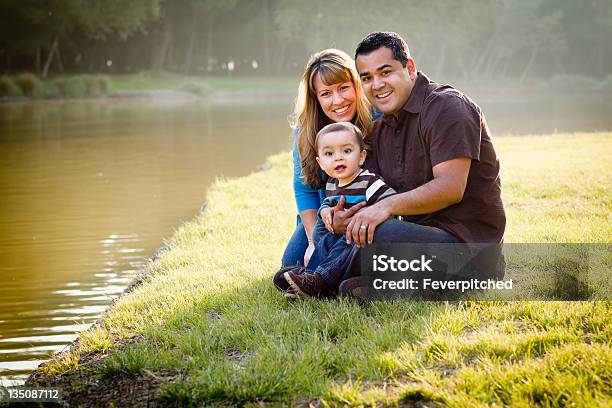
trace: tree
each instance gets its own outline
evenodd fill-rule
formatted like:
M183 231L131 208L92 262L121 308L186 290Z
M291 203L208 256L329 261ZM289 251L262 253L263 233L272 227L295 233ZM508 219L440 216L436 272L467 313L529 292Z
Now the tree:
M143 30L148 21L156 19L159 14L159 0L133 0L129 2L118 0L111 0L100 2L93 0L30 0L18 1L10 0L3 3L3 22L2 26L7 28L6 36L3 36L10 50L27 54L36 54L39 61L41 48L47 51L47 56L41 70L42 77L46 77L53 61L57 62L59 70L64 71L61 56L61 44L65 41L70 41L71 36L78 32L82 32L92 38L104 39L113 36L126 38L137 30Z

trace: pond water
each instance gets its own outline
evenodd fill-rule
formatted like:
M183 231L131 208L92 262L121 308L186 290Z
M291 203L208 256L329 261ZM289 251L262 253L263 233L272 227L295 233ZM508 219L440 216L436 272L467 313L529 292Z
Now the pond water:
M0 379L3 384L20 383L37 365L65 347L98 318L112 299L120 294L134 275L176 227L196 214L204 201L207 188L217 176L242 176L258 169L267 156L290 148L291 140L286 118L291 106L291 96L273 99L233 99L210 101L182 99L154 99L66 101L0 104L0 301ZM577 101L575 97L538 99L497 101L473 98L481 103L494 134L606 130L612 128L609 95L594 95Z
M112 299L122 292L133 276L176 227L196 214L204 201L207 187L220 175L235 177L257 170L267 156L290 148L291 140L286 118L291 104L288 98L281 100L247 101L210 104L202 101L176 100L123 100L52 102L0 106L0 328L0 375L3 381L20 380L53 352L62 349L97 318Z

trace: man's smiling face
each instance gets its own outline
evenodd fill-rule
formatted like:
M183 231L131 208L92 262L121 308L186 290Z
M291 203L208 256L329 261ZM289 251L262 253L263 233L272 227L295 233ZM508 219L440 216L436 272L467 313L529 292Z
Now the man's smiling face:
M373 106L385 114L397 114L402 108L408 100L416 79L416 75L413 60L409 59L406 67L402 66L401 62L393 58L393 52L388 48L383 46L367 54L359 54L356 59L356 66L360 76L366 96Z

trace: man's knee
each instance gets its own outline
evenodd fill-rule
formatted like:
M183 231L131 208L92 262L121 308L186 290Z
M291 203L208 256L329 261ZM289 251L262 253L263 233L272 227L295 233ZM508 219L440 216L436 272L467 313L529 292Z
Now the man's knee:
M376 229L374 235L374 243L381 243L404 242L406 241L399 238L401 237L403 238L405 227L405 222L397 219L390 219L379 225Z
M374 243L454 243L458 241L449 233L441 229L433 227L418 224L408 221L404 221L396 219L390 219L378 226L375 232L374 239Z

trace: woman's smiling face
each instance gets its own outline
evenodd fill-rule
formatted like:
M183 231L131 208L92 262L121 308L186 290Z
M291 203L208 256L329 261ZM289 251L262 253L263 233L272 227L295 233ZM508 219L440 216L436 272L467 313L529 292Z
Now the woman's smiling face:
M354 84L350 81L342 82L330 85L326 85L322 80L318 72L314 77L313 82L313 86L315 90L317 99L325 115L334 122L350 122L354 117L356 113L356 92Z

